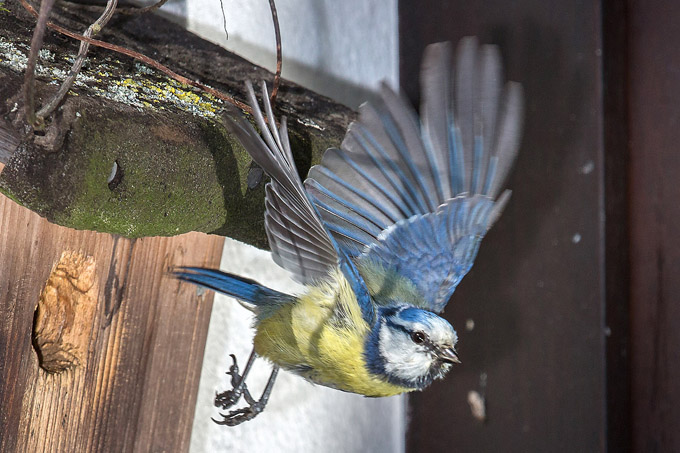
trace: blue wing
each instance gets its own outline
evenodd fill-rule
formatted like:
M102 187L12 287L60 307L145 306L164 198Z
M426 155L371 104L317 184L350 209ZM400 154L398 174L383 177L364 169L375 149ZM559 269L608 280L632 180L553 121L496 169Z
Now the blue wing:
M430 45L426 50L421 74L422 100L420 120L405 100L386 86L382 86L382 102L374 107L366 104L361 107L359 120L351 125L340 149L328 149L320 165L312 168L305 186L326 227L341 251L359 263L373 262L409 280L423 296L426 308L438 312L444 308L456 286L472 266L481 240L500 214L509 197L508 190L498 197L501 187L516 156L521 129L523 103L521 85L510 82L503 87L499 52L496 46L478 46L475 38L464 38L458 46L455 73L452 69L450 44L446 43Z
M330 269L339 267L347 278L355 293L364 318L371 325L375 319L374 305L365 284L353 263L329 233L307 194L296 170L289 142L285 117L281 118L280 127L276 126L265 83L262 83L262 97L267 117L266 121L259 107L252 85L247 81L246 87L255 120L262 134L258 134L249 122L239 114L231 114L225 125L240 141L256 163L273 179L266 187L265 210L265 227L274 261L282 267L292 272L295 278L303 283L311 283L328 277Z

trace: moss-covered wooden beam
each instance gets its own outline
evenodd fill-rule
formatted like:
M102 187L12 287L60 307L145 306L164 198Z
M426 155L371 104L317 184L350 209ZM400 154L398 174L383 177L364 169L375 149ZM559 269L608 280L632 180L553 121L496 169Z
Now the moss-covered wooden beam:
M0 8L0 136L13 138L0 142L7 163L0 176L0 192L59 225L136 237L178 234L194 230L230 236L257 246L266 245L263 224L263 185L246 152L221 124L220 113L226 106L222 101L179 83L127 57L92 47L86 64L65 103L51 119L43 135L27 134L21 118L23 73L34 21L15 1ZM134 49L159 61L177 72L243 100L243 82L247 79L272 81L272 74L194 35L155 14L138 17L115 17L98 38ZM301 174L305 174L329 146L338 146L354 113L349 109L326 98L289 83L283 83L277 101L277 115L287 115L296 161ZM37 68L37 99L47 99L65 76L78 48L74 41L49 32ZM73 30L84 30L93 18L83 11L59 9L58 21ZM19 145L11 151L6 147L18 137Z

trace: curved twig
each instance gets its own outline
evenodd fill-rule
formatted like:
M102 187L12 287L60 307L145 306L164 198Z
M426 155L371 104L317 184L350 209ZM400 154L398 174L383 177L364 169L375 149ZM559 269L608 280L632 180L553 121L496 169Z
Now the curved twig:
M116 9L115 13L127 15L139 15L156 10L163 6L169 0L161 0L156 3L145 7L137 7L133 6L129 7L121 7ZM60 0L64 3L68 3L70 8L75 8L82 11L99 12L104 10L106 6L96 5L89 5L70 0Z
M276 40L276 46L277 62L275 75L272 90L270 96L271 105L274 106L280 83L282 63L281 37L277 11L274 0L269 0L270 7L273 21Z
M176 73L167 67L156 61L142 54L123 47L80 35L51 22L47 22L47 27L64 35L72 38L128 56L140 61L160 71L179 82L191 86L198 88L203 91L210 94L219 99L232 104L244 111L252 114L252 110L250 106L227 95L218 90L207 86L201 83L187 78ZM20 0L23 7L34 16L39 16L33 7L24 0ZM46 2L51 0L43 0Z
M156 10L163 6L168 0L161 0L149 6L139 8L131 7L118 9L117 12L128 15L139 15Z
M55 0L43 0L41 4L39 14L33 10L34 15L36 15L38 19L32 38L31 45L24 78L24 110L26 121L34 128L41 129L43 125L38 122L38 118L35 113L35 69L39 52L42 46L46 25L49 25L48 18L51 10L54 4Z
M90 43L81 40L79 51L68 75L61 85L59 89L52 99L48 102L38 111L37 116L41 119L48 117L59 105L73 84L82 67L89 49ZM108 0L106 7L101 16L91 25L87 29L83 35L89 38L94 34L99 33L113 15L117 6L118 0Z
M227 29L227 25L226 16L224 8L224 1L220 0L220 6L222 15L223 23L223 27L227 41L229 38L229 34Z

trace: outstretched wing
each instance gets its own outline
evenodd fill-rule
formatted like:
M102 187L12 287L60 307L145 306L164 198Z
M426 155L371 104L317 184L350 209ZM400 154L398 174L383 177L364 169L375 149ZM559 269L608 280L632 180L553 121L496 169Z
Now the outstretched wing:
M422 94L421 119L417 117L406 100L386 86L382 86L382 103L374 107L366 104L361 107L359 120L351 125L340 149L328 149L320 165L312 168L305 185L326 227L342 251L364 265L372 262L409 280L423 296L426 308L437 312L442 310L459 282L473 264L481 239L500 214L509 196L509 191L497 196L515 158L520 136L523 104L521 85L510 82L503 87L499 50L494 46L478 46L476 38L464 38L458 46L455 73L452 68L450 43L440 43L427 46L421 73Z
M265 226L274 261L284 268L292 272L297 279L304 284L327 275L329 268L338 266L338 255L332 240L326 231L320 219L306 194L296 170L289 142L285 116L281 119L280 128L277 128L267 94L266 85L262 82L262 91L267 118L266 122L260 109L251 83L247 81L246 86L250 104L253 109L253 114L262 135L258 134L247 120L240 114L231 114L231 121L226 121L225 125L240 141L254 160L273 180L266 185L265 212Z
M370 323L374 321L374 307L364 283L352 262L337 245L327 230L305 191L295 166L289 142L285 116L281 119L279 128L277 128L266 88L266 84L262 81L262 96L267 119L262 115L251 82L245 82L255 121L262 134L257 133L250 123L239 113L230 113L225 125L239 140L254 160L273 180L266 185L265 210L265 228L274 261L282 267L292 272L295 278L302 283L311 283L328 277L330 270L340 267L353 289L365 319Z

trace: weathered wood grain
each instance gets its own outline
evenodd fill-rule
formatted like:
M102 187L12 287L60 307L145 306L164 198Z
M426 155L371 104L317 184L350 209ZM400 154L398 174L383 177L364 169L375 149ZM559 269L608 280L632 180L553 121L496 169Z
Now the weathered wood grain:
M212 292L198 296L195 287L180 284L165 273L170 266L185 264L216 266L220 259L222 238L198 233L192 233L172 238L155 237L131 240L106 234L75 230L55 225L0 195L0 452L46 452L185 451L188 447L194 405L212 301ZM40 366L31 341L35 308L50 273L63 251L74 251L94 258L98 286L96 311L85 364L60 373L47 373Z

